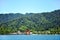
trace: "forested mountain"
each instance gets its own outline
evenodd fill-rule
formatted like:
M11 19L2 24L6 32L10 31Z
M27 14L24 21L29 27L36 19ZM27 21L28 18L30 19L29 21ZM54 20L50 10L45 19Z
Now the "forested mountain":
M19 30L23 32L24 31L27 29L30 29L32 32L37 31L46 31L47 30L55 32L54 31L60 32L60 10L55 10L51 12L35 13L30 13L22 14L18 13L14 14L15 13L5 14L0 14L0 34L7 34L11 33L16 32Z

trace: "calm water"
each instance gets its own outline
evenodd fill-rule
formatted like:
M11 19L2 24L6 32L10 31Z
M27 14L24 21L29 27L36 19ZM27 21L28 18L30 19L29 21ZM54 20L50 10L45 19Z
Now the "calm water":
M60 40L60 35L0 35L0 40Z

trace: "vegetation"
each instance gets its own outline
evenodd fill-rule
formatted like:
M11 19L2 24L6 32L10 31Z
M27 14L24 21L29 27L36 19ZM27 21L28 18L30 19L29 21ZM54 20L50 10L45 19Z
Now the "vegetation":
M51 34L60 34L60 10L56 10L51 12L37 13L30 13L22 14L18 13L14 14L13 13L5 14L0 14L0 34L7 34L17 32L19 30L23 32L27 29L31 29L29 30L32 31L34 33L39 33L41 31L50 31Z

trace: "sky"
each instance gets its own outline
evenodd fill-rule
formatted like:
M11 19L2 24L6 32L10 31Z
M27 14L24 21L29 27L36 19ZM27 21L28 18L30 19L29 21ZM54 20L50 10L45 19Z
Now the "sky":
M60 9L60 0L0 0L0 13L21 13L25 14L26 13L35 13L48 12L55 10Z

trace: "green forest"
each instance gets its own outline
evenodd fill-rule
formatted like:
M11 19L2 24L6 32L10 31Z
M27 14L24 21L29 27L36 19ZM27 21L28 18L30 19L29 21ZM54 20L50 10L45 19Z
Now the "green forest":
M28 29L35 34L41 34L38 32L42 31L40 32L45 31L50 31L50 34L60 34L60 10L56 10L49 12L35 13L28 13L24 14L18 13L10 13L6 14L8 13L4 14L0 14L0 33L1 35L13 33L18 31L18 30L22 32L23 32L27 29Z

